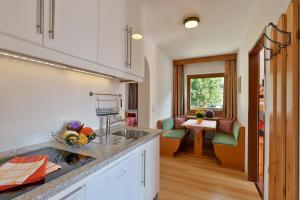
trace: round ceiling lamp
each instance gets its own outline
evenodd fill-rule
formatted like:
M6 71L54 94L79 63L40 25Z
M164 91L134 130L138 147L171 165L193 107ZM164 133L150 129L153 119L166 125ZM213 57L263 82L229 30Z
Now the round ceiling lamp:
M200 21L201 20L197 17L189 17L184 20L184 24L185 28L190 29L196 28L198 25Z
M138 33L136 33L132 35L132 38L136 40L141 40L143 37L143 35Z

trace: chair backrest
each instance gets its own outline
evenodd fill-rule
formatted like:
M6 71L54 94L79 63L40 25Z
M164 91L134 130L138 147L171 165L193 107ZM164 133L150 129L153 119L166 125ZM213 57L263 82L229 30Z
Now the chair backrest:
M169 130L173 129L174 127L174 120L171 116L170 118L162 119L164 120L159 120L157 126L158 129Z
M236 120L233 124L232 129L233 135L236 141L238 141L240 133L240 126L238 122Z

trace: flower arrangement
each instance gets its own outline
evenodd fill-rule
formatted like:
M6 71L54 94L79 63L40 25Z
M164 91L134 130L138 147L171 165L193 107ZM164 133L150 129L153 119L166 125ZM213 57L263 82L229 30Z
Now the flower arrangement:
M198 123L202 123L203 121L203 119L205 115L205 111L201 110L197 110L196 113L197 121Z
M201 110L197 110L196 113L196 117L199 118L204 118L205 115L205 111Z

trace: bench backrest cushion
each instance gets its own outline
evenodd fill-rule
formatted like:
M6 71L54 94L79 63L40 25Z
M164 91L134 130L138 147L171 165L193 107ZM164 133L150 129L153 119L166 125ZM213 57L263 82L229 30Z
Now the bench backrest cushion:
M236 140L237 141L238 141L240 132L240 126L238 122L236 120L233 124L232 128L232 132L234 137Z
M220 119L219 121L218 119L217 131L220 132L225 133L231 135L232 133L232 131L234 120L226 119Z
M183 129L185 128L181 125L186 121L187 121L187 118L184 116L180 116L182 117L176 117L174 121L174 128L177 129Z
M174 119L172 118L169 118L162 120L162 129L165 130L170 130L174 128Z

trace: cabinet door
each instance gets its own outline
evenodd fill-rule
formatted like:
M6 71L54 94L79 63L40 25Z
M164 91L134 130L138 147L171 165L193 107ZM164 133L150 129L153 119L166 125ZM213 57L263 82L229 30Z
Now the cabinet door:
M143 189L142 187L142 192L143 200L153 200L156 195L159 191L159 178L160 170L159 172L160 167L160 163L159 150L160 146L159 145L159 137L156 137L156 138L152 140L144 145L145 161L145 167L144 169L145 173L144 177L145 177L144 181L145 181Z
M99 3L99 47L98 58L99 58L98 62L103 65L115 68L124 71L126 66L125 65L125 47L126 37L125 33L126 23L126 1L122 0L100 0Z
M144 8L140 1L138 0L127 0L127 8L128 12L127 17L129 26L132 28L132 34L138 33L143 35L144 37ZM144 75L144 66L145 68L144 59L144 39L136 40L131 38L129 38L131 42L131 54L131 67L129 70L130 73L143 77Z
M117 199L130 200L140 200L140 160L140 156L139 152L136 152L130 156L125 160L110 169L97 177L92 181L87 184L87 200L93 200L104 199L119 200Z
M13 36L18 38L27 40L35 43L42 44L43 39L42 34L40 34L37 26L41 24L42 15L40 6L42 1L38 0L1 0L0 5L0 32L1 32L10 36Z
M44 43L46 47L71 55L91 61L97 62L98 36L98 0L84 0L86 1L78 0L45 0L45 25L46 29Z

